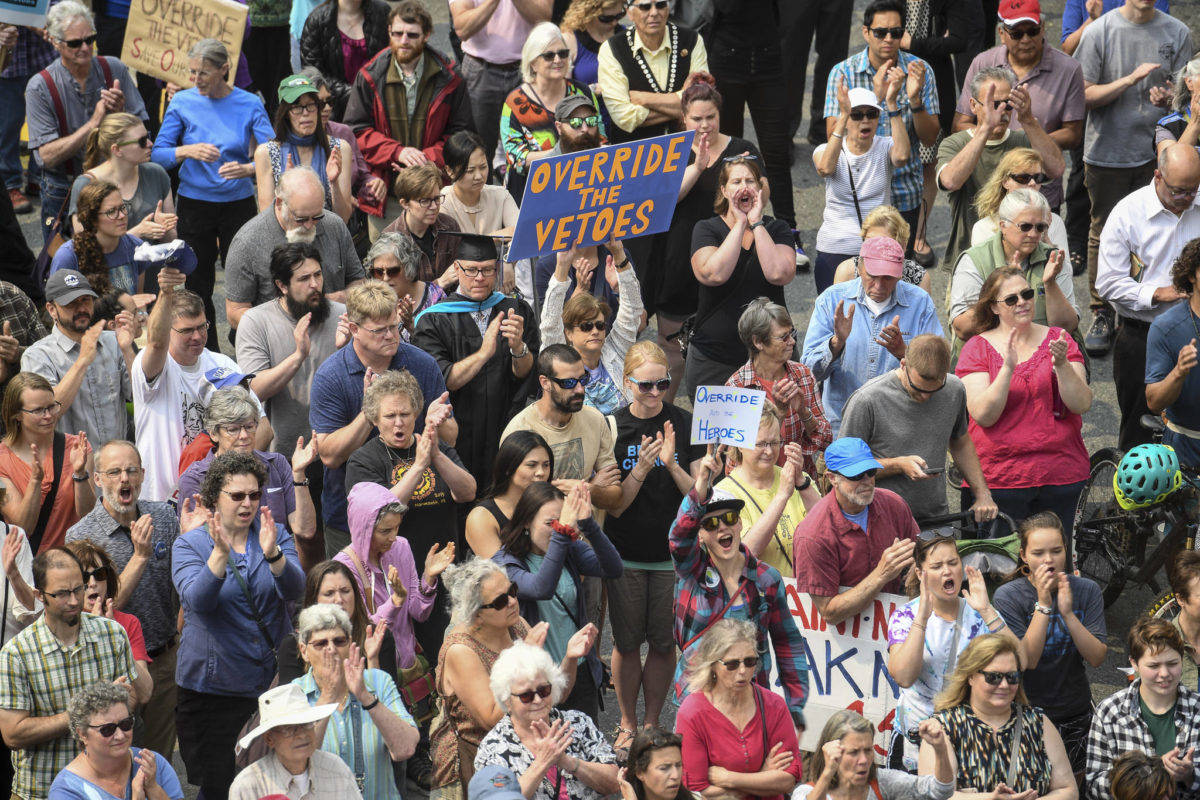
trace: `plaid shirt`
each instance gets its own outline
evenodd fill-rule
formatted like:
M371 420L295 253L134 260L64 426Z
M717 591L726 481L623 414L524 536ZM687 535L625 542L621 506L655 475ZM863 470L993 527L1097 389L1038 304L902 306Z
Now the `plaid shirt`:
M11 333L17 340L22 349L47 336L48 332L43 324L36 308L28 296L18 286L6 281L0 281L0 327L5 322L10 323Z
M1139 701L1140 680L1135 680L1130 686L1106 698L1096 708L1088 738L1085 769L1085 783L1088 800L1112 800L1109 788L1109 771L1117 756L1129 750L1138 750L1151 755L1155 754L1155 742L1148 727L1141 716ZM1200 753L1200 694L1180 684L1175 709L1175 722L1177 730L1176 746L1181 753L1193 747ZM1175 800L1194 800L1200 797L1200 769L1193 774L1190 784L1178 784Z
M757 559L742 545L741 549L746 561L740 581L744 588L737 599L738 606L729 609L723 618L748 620L756 624L759 661L758 682L768 689L770 665L768 635L776 657L779 677L789 709L799 725L803 725L803 710L808 694L808 671L804 641L787 607L781 575L775 568ZM674 638L683 655L678 661L674 682L676 703L680 703L687 693L685 672L690 654L699 644L701 633L716 620L731 600L715 567L698 542L699 523L706 510L693 488L684 499L670 533L669 542L676 574Z
M12 50L9 64L0 75L0 77L7 79L15 79L28 78L50 64L57 56L57 52L40 34L36 29L22 26L18 30L18 39Z
M816 430L811 434L807 433L800 411L789 407L781 422L781 438L784 444L798 442L804 454L803 465L805 472L812 476L817 476L815 457L833 442L832 428L824 413L816 381L810 369L806 365L789 359L785 364L786 377L799 386L803 404L816 420ZM773 401L773 394L755 374L752 359L738 369L728 380L726 385L766 391L769 399ZM785 457L781 447L779 464L783 463Z
M838 116L837 91L838 77L845 78L847 90L854 88L874 89L873 82L876 72L868 57L868 52L866 48L837 65L829 72L823 113L826 118ZM893 171L892 186L892 203L899 211L910 211L920 204L923 185L922 165L919 158L915 157ZM936 83L932 67L921 59L900 50L898 66L905 70L911 62L919 62L925 64L925 79L922 90L922 101L928 114L936 118L940 112ZM913 114L906 91L900 91L897 103L914 149L918 140L913 122ZM887 112L880 114L877 136L889 136L891 123Z
M17 635L0 650L0 709L28 712L30 717L45 718L64 712L72 694L93 683L126 677L132 686L136 676L130 643L122 627L114 620L82 613L77 642L68 649L51 633L43 617ZM67 733L28 749L12 751L15 773L12 794L27 800L44 800L55 777L80 752L79 744L74 735Z

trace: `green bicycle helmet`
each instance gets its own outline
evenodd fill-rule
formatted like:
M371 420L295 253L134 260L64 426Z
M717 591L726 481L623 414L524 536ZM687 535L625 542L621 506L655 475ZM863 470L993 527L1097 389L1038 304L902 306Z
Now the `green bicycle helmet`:
M1151 506L1163 500L1178 489L1182 483L1182 476L1176 454L1170 446L1156 443L1139 445L1126 452L1120 461L1113 479L1114 492L1118 503L1123 510L1130 510Z

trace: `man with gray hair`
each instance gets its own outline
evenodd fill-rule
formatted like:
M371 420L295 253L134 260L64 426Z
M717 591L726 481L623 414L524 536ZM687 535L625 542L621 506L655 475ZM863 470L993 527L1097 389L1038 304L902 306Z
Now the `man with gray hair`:
M978 70L970 85L971 97L970 105L977 121L973 128L957 132L942 141L938 151L937 183L940 189L947 192L952 214L950 238L947 247L945 263L953 266L961 252L971 245L971 229L978 220L974 204L976 195L988 180L1005 154L1017 148L1032 148L1037 151L1049 179L1059 179L1065 170L1065 162L1060 149L1034 116L1029 91L1018 83L1015 75L1008 66L996 66ZM1022 130L1009 130L1014 112L1021 125Z
M41 168L42 225L44 242L50 239L50 228L46 219L55 217L69 196L73 181L82 171L82 156L87 139L109 112L126 111L147 120L144 102L128 69L116 58L96 55L95 44L97 37L91 10L75 0L64 0L50 9L47 15L47 32L60 57L30 79L25 92L29 147Z
M231 242L226 263L226 314L232 328L237 328L243 315L252 307L276 299L277 293L270 267L270 257L276 246L291 243L313 244L319 253L324 280L323 289L329 299L344 302L346 287L365 276L346 223L325 208L323 184L311 167L299 166L285 171L278 181L275 200L271 208L264 209L241 228Z

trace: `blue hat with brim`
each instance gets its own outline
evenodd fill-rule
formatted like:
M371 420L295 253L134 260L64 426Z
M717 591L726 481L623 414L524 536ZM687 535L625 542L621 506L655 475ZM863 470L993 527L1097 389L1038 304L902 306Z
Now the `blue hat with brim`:
M508 768L497 765L489 765L478 770L469 782L467 796L469 800L525 800L518 781L514 773Z
M882 465L873 455L869 446L861 439L853 437L844 437L836 440L827 448L824 455L826 468L841 475L848 476L857 476L869 470L874 470L882 469Z

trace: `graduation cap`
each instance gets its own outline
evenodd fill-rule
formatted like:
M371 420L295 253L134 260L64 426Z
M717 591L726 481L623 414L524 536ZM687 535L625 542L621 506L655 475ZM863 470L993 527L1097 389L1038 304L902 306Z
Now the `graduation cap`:
M455 259L471 262L482 262L498 260L499 254L495 239L489 235L456 232L452 234L458 241L455 253Z

